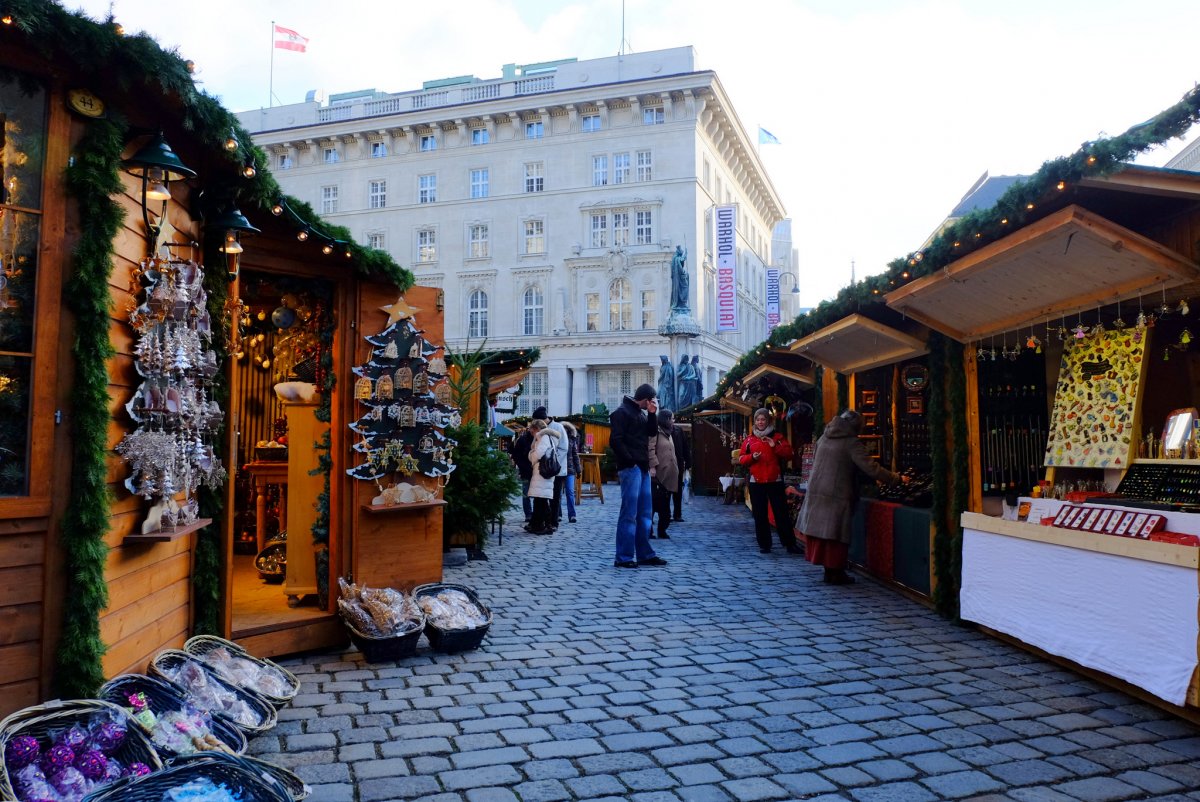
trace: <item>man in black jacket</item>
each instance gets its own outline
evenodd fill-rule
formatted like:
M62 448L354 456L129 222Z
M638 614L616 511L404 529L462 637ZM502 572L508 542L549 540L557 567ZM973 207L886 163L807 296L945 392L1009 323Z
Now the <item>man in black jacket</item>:
M533 466L529 459L529 453L534 440L530 431L527 427L514 441L510 455L515 464L522 482L522 505L526 523L530 522L532 515L532 504L528 494L529 485L531 481L533 472Z
M688 434L681 429L678 425L674 425L672 431L672 440L678 465L680 478L679 489L671 493L672 503L672 521L683 521L682 517L683 479L686 471L690 470L691 464L691 449Z
M632 397L625 396L620 406L610 416L611 431L609 444L613 451L621 488L621 503L616 534L616 554L614 567L635 568L640 565L663 566L667 561L656 555L649 542L652 519L652 496L649 469L649 439L656 435L657 425L655 415L657 408L655 388L649 384L641 384Z

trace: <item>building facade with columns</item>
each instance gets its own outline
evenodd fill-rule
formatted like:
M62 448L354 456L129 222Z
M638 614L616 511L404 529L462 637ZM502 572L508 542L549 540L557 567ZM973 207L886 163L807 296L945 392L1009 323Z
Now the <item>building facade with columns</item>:
M593 59L504 66L502 78L483 80L470 76L428 82L419 90L391 94L367 90L241 113L238 118L270 157L274 175L288 194L311 203L315 210L412 269L419 284L444 289L447 341L452 349L477 346L485 337L489 350L540 346L541 358L525 380L516 415L545 403L553 416L580 412L585 404L602 402L612 409L641 382L654 383L668 340L657 333L670 311L672 255L679 244L687 250L691 309L702 333L685 343L687 352L698 356L705 394L740 356L766 336L766 267L772 264L772 233L785 211L758 155L756 141L741 124L715 72L699 69L692 47ZM720 204L737 207L737 332L716 334L716 271L713 253L713 209Z

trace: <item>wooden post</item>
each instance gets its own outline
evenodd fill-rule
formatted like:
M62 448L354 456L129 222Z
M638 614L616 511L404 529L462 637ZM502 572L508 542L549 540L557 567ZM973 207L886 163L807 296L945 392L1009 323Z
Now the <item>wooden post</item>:
M983 512L982 505L980 427L979 410L978 371L975 347L967 345L963 350L963 368L965 376L965 395L969 473L968 510L974 512Z

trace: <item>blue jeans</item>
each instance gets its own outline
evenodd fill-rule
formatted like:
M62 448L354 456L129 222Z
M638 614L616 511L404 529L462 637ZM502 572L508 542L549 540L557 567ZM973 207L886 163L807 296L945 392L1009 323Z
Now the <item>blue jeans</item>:
M576 518L575 501L575 475L568 474L566 483L564 489L564 495L566 500L567 514L568 519L572 520Z
M527 522L531 519L533 511L533 506L532 501L528 495L529 487L531 480L522 480L522 505L524 516Z
M652 503L651 480L648 470L634 466L617 472L621 489L621 502L616 535L616 561L643 561L657 556L649 542L652 520Z

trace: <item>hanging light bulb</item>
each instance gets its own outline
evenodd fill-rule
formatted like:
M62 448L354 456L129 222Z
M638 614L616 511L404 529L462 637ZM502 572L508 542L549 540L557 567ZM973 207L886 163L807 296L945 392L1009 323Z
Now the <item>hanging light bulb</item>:
M238 232L231 230L226 232L224 241L222 245L219 249L220 252L228 254L238 254L242 253L244 249L239 240Z
M255 177L256 173L256 168L252 160L246 162L242 169L242 173L243 177L249 179Z
M326 255L330 255L333 251L333 245L330 243L325 243L322 247L322 252Z
M152 167L147 170L147 182L146 197L149 200L164 201L171 199L171 194L166 184L166 177L163 170L158 167Z
M223 144L225 150L231 152L236 151L239 145L239 142L233 129L231 129L229 135L226 139Z
M281 202L277 201L271 207L270 212L275 216L280 216L283 214L284 208Z
M309 228L305 227L298 231L296 235L297 239L302 242L307 241L310 235Z

